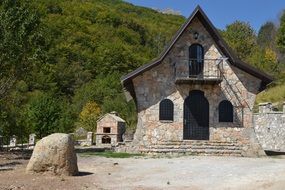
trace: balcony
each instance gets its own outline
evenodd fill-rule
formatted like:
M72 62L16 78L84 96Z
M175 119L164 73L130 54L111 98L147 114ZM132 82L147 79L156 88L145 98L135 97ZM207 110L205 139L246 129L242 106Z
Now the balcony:
M189 60L178 59L175 63L175 83L178 84L219 84L222 80L223 60L225 59L187 59Z

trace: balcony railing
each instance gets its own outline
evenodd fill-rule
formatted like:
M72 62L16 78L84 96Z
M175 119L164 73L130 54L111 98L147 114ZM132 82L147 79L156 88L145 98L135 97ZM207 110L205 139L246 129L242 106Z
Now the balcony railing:
M198 83L215 84L220 83L222 80L223 60L225 59L187 59L189 60L178 59L175 63L175 79L177 84L190 83Z

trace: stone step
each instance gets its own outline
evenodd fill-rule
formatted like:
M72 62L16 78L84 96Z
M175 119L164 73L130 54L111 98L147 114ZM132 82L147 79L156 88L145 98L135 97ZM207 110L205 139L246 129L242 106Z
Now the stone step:
M151 149L151 150L149 149L144 150L147 152L147 151L156 152L188 152L205 153L239 153L242 151L240 150L217 150L201 149L200 150L194 149Z
M160 142L157 144L164 145L194 145L192 144L199 145L235 145L239 144L236 142L232 142L216 141L204 141L188 140L190 141L186 140L188 141L176 141L164 142Z
M242 148L242 146L238 144L234 145L223 145L207 144L196 144L186 145L182 144L180 145L174 144L176 145L171 144L165 145L158 144L156 145L152 145L148 147L155 147L153 148L160 147L173 147L177 148L181 147L186 148L198 147L207 148L211 149L216 148L222 147L227 148Z
M157 144L151 145L148 147L142 148L141 151L142 153L157 154L168 154L170 155L175 154L179 154L186 155L184 154L193 155L202 155L223 156L241 156L242 154L242 145L236 142L213 141L204 141L192 140L188 140L186 141L176 141L164 142L160 142Z
M155 146L150 146L149 149L209 149L226 150L239 150L243 147L239 146L223 146L209 145L205 146L189 145L173 145L175 146L171 145L153 145Z
M181 143L182 144L174 143L157 143L159 144L155 144L153 145L169 146L240 146L240 144L236 143L219 143L221 144L213 143L187 143L189 144Z
M195 150L191 149L143 149L142 148L141 153L161 154L178 154L184 155L202 155L221 156L241 156L241 150L218 150L200 149L201 150L193 149Z

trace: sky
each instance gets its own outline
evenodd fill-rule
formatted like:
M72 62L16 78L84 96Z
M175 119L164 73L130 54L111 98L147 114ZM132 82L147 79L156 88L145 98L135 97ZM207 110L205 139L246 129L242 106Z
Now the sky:
M197 5L200 5L201 7L215 26L220 29L224 29L227 25L232 23L237 20L248 22L253 27L257 33L259 29L266 21L272 21L277 24L281 13L285 8L285 0L124 0L136 5L153 8L163 9L170 8L176 11L179 11L184 16L188 18Z

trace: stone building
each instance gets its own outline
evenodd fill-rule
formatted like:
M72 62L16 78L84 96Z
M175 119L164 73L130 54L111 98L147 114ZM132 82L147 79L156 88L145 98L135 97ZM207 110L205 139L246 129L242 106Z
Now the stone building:
M219 33L199 6L198 6L173 38L169 45L156 60L141 67L121 78L127 100L134 99L137 107L138 117L137 127L132 145L139 152L173 152L197 154L214 154L239 155L250 156L264 154L254 132L252 120L255 97L260 92L272 81L271 77L246 63L238 59L222 38Z
M122 142L123 140L123 135L125 131L125 121L121 118L120 118L116 112L112 112L106 114L97 121L96 140L96 146L105 146L114 145L118 142Z

